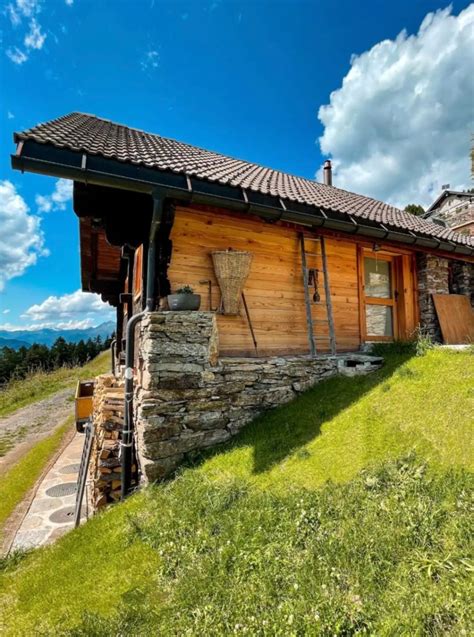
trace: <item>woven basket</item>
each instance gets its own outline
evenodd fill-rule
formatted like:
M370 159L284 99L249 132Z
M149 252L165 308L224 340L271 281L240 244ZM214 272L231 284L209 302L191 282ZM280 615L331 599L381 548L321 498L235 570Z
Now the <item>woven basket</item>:
M228 250L226 251L217 251L212 253L214 269L219 285L222 297L223 313L227 315L238 315L239 311L242 291L249 274L252 260L252 253L248 252Z

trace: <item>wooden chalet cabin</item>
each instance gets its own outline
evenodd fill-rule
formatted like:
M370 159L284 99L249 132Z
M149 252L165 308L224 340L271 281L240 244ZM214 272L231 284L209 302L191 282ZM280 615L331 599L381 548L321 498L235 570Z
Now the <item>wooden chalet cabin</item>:
M80 223L82 289L101 294L103 299L117 308L118 334L122 333L126 318L145 307L146 267L154 195L162 199L163 211L159 232L154 307L165 307L166 294L187 283L202 295L202 311L219 308L220 294L211 259L212 251L227 249L251 251L254 260L244 289L259 355L309 353L308 321L302 270L301 234L305 238L308 268L314 271L308 294L320 296L321 304L310 303L317 351L329 351L324 279L316 238L325 237L327 268L337 351L358 350L364 342L411 338L420 320L418 256L427 254L463 264L473 262L474 240L377 201L309 180L291 176L76 112L15 135L18 150L11 160L14 168L74 179L74 208ZM221 355L248 356L255 352L247 317L243 312L237 316L217 315Z
M348 353L367 342L412 338L418 325L434 339L441 337L431 294L470 296L473 285L474 239L377 201L332 187L328 163L324 185L75 112L15 135L17 150L11 161L14 168L74 180L74 209L79 219L82 289L97 293L117 309L117 352L119 365L115 377L100 378L94 397L94 419L98 433L107 417L99 411L108 399L123 427L121 437L121 497L130 492L135 457L140 478L152 480L170 475L189 452L225 442L261 411L288 401L320 380L360 364L368 371L381 360ZM216 279L212 253L229 250L253 255L239 314L221 313L221 290ZM167 295L187 284L202 296L201 312L167 312ZM117 481L94 480L94 507L119 497ZM101 471L101 447L97 444L93 465ZM117 398L126 387L123 408Z

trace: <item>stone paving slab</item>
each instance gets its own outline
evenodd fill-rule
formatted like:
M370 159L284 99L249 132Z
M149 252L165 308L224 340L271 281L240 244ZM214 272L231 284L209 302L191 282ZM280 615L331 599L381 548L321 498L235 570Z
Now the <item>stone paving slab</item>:
M77 433L56 461L39 486L34 498L22 523L16 534L10 550L27 549L33 548L50 543L74 527L74 515L63 516L65 521L55 522L50 519L51 515L67 508L69 513L75 506L75 493L58 497L54 497L47 494L48 489L59 485L70 484L76 485L78 472L70 469L65 469L71 465L79 465L85 438L83 434ZM82 519L86 517L84 512Z

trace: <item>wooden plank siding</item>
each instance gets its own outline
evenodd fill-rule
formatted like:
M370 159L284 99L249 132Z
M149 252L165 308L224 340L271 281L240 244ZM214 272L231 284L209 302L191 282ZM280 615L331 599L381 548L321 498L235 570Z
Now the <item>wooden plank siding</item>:
M320 251L318 243L310 241L317 235L310 230L279 223L266 223L255 217L214 208L177 206L170 237L173 246L168 275L172 291L189 284L202 296L201 310L219 308L220 294L212 263L211 251L229 249L252 251L253 259L250 275L244 289L258 344L258 355L309 353L299 233L304 230L306 244L308 267L321 269L321 258L310 253ZM374 244L366 240L325 233L327 258L335 327L337 352L358 350L365 337L364 283L362 273L364 256L376 257L372 249ZM405 249L398 249L382 244L376 254L393 256L395 284L398 295L396 306L398 331L395 338L407 339L412 337L419 320L418 313L415 252ZM255 356L251 333L242 307L240 316L217 315L221 355ZM326 316L323 275L319 272L319 287L321 305L311 305L316 336L329 336ZM142 278L138 273L142 267L142 247L135 252L134 311L141 306ZM318 351L329 352L329 339L317 342ZM207 283L212 281L212 300L210 305Z
M264 223L258 219L228 212L210 212L181 207L177 207L171 235L173 250L168 274L172 290L189 283L202 297L202 309L209 310L206 280L211 280L213 285L213 308L219 305L220 295L212 264L211 251L226 249L247 250L253 253L251 272L245 287L245 293L258 344L259 355L305 353L309 351L302 276L300 247L297 230L282 225ZM357 274L357 245L347 240L328 238L326 242L327 257L338 351L357 350L360 344L358 283ZM247 321L243 312L238 317L218 315L220 350L221 355L252 354L254 349ZM312 306L314 320L326 318L325 307ZM321 257L308 256L308 267L321 267ZM327 325L316 323L315 334L328 335ZM318 244L308 241L307 252L319 252ZM319 291L324 302L324 281L320 272ZM318 343L321 350L328 351L328 342ZM314 235L310 232L304 232L308 238Z

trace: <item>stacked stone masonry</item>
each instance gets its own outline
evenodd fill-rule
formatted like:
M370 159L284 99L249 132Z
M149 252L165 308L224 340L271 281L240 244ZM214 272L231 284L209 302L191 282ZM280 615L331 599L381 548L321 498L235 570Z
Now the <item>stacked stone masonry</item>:
M336 374L341 369L342 357L323 356L312 358L304 356L260 358L218 358L218 334L215 314L208 312L157 312L148 314L142 323L140 338L139 367L135 393L136 427L138 456L144 481L151 481L168 476L183 462L186 454L225 442L261 412L292 400L297 395L323 379ZM372 370L371 357L360 356L358 361L352 356L351 365L359 364L364 373Z
M461 294L467 296L474 306L474 264L452 260L430 254L417 254L417 271L420 324L422 332L436 342L442 342L442 335L432 297L433 294Z
M449 294L449 263L447 259L434 255L421 253L417 255L417 270L420 320L421 329L425 335L430 337L434 342L442 342L441 332L432 297L433 294Z
M470 300L472 306L474 307L474 263L458 262L454 261L451 265L451 277L452 293L466 295Z

